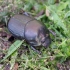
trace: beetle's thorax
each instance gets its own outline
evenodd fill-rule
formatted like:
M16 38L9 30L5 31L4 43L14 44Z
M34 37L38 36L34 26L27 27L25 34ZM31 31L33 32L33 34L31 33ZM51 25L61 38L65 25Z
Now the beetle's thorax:
M27 24L26 23L25 32L25 38L30 44L34 46L38 46L42 44L41 43L39 39L38 33L40 28L41 28L41 26L43 25L39 24L40 23L35 20L33 20L31 21Z

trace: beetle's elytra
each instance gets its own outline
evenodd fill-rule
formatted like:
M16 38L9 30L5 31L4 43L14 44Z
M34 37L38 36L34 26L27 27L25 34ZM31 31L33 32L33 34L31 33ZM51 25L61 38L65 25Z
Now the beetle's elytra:
M25 15L15 15L12 17L11 18L9 21L8 26L9 31L13 34L12 35L20 39L24 39L32 46L40 46L41 45L46 47L50 45L51 41L49 34L49 32L44 25L45 24L43 24L35 19L31 17L29 17Z

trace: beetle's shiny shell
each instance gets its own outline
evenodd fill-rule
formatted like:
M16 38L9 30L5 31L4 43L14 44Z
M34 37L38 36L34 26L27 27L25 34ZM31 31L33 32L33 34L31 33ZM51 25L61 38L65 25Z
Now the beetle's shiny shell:
M9 21L8 26L9 31L16 37L18 38L27 40L29 43L33 44L33 46L36 46L41 45L41 42L38 38L39 31L41 28L41 32L44 33L46 36L46 30L43 28L45 28L44 25L43 25L38 21L35 19L31 17L29 17L25 15L17 15L13 16ZM42 32L42 31L43 31L44 32Z

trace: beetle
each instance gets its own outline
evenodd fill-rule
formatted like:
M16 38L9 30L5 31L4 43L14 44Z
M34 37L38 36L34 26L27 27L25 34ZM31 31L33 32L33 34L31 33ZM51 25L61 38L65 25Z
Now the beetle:
M32 17L26 16L27 15L16 14L18 15L13 15L15 16L11 17L8 23L8 29L12 34L14 36L18 38L19 39L24 39L32 46L36 46L34 47L38 46L42 46L41 45L45 47L49 46L51 42L50 35L49 36L49 31L45 26L44 24Z

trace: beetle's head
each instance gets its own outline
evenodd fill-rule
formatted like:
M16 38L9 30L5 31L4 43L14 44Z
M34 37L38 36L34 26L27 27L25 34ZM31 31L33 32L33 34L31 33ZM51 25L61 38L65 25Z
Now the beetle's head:
M42 37L41 42L42 46L47 47L50 45L51 41L50 36L48 34L44 37L45 36Z
M50 45L51 41L51 39L46 37L43 41L41 41L42 46L47 47Z
M39 35L38 36L42 46L47 47L50 45L51 41L49 33L49 31L43 28L42 27L39 31Z

